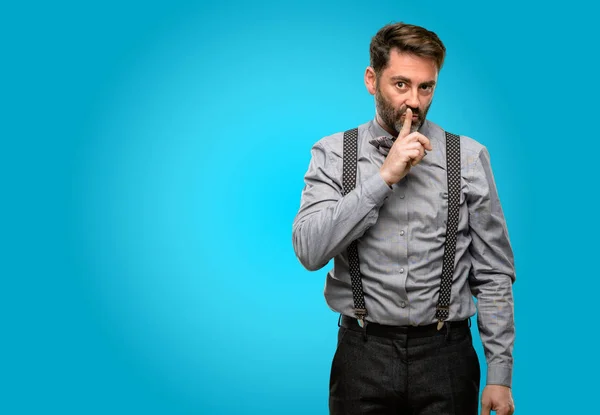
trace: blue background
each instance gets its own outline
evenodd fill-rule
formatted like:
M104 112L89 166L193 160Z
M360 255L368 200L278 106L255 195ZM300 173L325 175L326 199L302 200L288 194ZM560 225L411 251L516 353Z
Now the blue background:
M436 32L449 50L429 118L452 132L469 135L488 147L515 254L518 277L514 287L517 331L513 389L518 414L583 413L595 404L597 314L594 306L600 286L596 269L598 224L596 98L598 94L594 11L576 1L535 7L524 2L478 3L305 1L292 3L170 2L68 2L4 5L0 14L1 70L1 164L2 192L0 413L13 414L253 414L327 414L328 372L335 347L337 315L328 309L322 295L327 268L312 273L302 269L292 250L291 229L313 143L325 135L351 128L374 117L374 102L362 83L370 39L386 22L401 21L422 25ZM476 347L483 364L482 348L477 335Z

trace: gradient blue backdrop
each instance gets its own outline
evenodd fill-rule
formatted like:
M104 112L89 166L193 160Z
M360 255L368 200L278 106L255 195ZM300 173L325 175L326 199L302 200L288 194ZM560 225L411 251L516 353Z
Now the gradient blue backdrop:
M598 47L593 10L576 1L533 7L522 1L451 3L382 1L364 2L172 2L42 2L3 6L0 14L2 125L2 194L0 414L326 414L330 363L335 347L337 316L326 307L322 293L327 268L311 273L303 269L293 254L290 233L313 143L323 136L355 126L373 117L373 101L362 82L371 37L384 23L403 21L423 25L439 34L449 50L429 118L453 132L471 136L489 147L517 263L514 392L518 414L588 413L595 405L597 333L596 298L600 287L597 270L597 156L595 51ZM484 362L478 335L476 349Z

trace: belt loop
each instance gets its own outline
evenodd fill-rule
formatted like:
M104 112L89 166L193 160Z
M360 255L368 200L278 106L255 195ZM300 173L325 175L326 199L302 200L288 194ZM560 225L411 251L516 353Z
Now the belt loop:
M342 316L341 312L338 319L338 328L341 327L341 322Z
M450 333L450 324L452 324L448 321L445 322L446 328L446 333L445 338L446 342L448 342Z
M470 317L466 320L468 320L468 327L471 328L471 318Z

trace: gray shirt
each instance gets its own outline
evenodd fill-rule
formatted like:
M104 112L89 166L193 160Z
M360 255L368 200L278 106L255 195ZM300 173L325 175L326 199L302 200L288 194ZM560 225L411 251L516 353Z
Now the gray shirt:
M374 120L358 127L358 157L356 188L342 198L343 132L337 133L321 139L313 146L299 210L293 224L293 244L296 256L307 270L319 270L334 257L334 266L327 274L324 294L330 309L353 317L353 300L346 248L353 240L358 239L358 249L368 321L391 325L424 325L434 323L443 260L448 202L445 133L438 125L426 120L419 131L430 139L433 149L399 182L390 187L384 181L379 172L385 157L368 141L379 136L391 136ZM507 229L492 173L488 151L483 145L466 136L460 136L461 152L461 186L454 275L452 285L449 321L465 319L475 315L476 307L473 296L477 298L478 326L487 362L487 384L511 385L512 374L514 331L512 284L515 280L514 260Z

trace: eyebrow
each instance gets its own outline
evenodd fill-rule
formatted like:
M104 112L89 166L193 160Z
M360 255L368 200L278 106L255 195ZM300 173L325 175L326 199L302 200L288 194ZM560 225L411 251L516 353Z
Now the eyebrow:
M396 81L400 81L410 84L412 83L411 80L405 77L398 75L397 76L393 76L392 75L391 80ZM425 82L424 82L419 85L420 86L433 86L437 83L433 80Z

